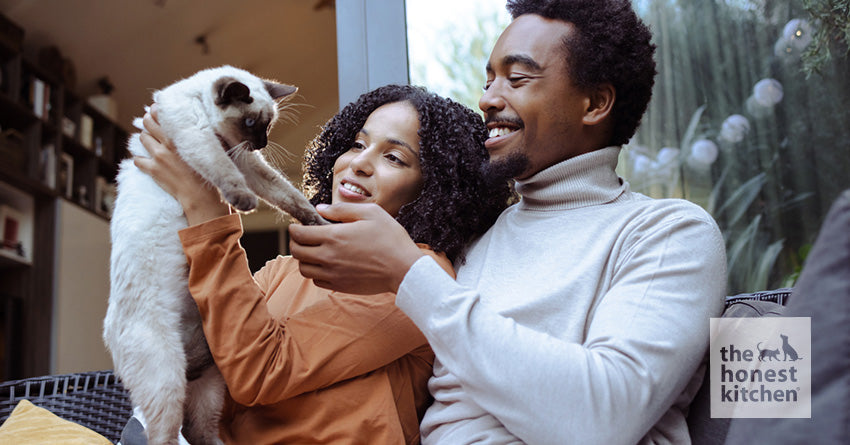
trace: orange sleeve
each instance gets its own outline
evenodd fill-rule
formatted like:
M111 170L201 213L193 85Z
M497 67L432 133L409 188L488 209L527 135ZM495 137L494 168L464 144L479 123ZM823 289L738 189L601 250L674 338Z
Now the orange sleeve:
M394 305L395 295L390 293L364 296L338 293L320 289L299 274L297 261L288 256L271 261L252 278L246 256L238 241L242 233L239 215L230 215L182 230L180 236L189 264L189 287L201 313L204 331L214 358L226 381L232 398L242 405L269 404L362 375L386 365L428 343L408 317ZM313 297L315 302L280 319L273 318L265 302L272 293L279 299ZM434 257L447 272L454 276L451 264L446 257L422 247L424 252Z

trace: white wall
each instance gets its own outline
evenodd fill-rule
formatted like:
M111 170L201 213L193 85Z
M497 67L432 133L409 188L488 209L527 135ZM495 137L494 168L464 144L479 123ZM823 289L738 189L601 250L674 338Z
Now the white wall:
M106 311L109 289L109 264L110 246L109 225L107 221L64 200L57 199L57 234L53 324L52 331L51 374L57 374L108 369L113 366L102 339L102 324Z

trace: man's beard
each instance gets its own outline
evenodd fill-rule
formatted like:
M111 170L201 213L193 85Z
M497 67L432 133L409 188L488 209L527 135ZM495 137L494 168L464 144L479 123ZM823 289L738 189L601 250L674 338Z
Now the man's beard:
M483 167L484 177L492 184L503 182L517 177L523 174L530 166L530 160L522 151L515 151L498 160L487 162Z

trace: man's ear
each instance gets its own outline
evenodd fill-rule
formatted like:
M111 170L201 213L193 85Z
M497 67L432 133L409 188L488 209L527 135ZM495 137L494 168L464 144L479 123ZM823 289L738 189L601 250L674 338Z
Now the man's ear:
M612 84L607 83L596 86L589 96L588 107L582 121L586 125L596 125L604 121L610 115L616 96L616 92Z

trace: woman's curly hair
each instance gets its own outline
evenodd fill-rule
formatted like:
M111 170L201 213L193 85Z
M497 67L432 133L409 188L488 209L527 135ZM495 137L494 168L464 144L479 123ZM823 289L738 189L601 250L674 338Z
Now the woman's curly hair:
M617 92L612 111L613 131L608 145L623 145L634 135L651 97L656 68L653 56L656 47L651 42L651 31L636 15L629 0L508 0L507 8L514 19L525 14L534 14L547 18L572 23L578 31L565 39L566 58L570 77L579 88L588 88L605 83L611 83Z
M419 159L423 182L422 190L417 199L401 207L396 219L408 232L415 242L428 244L434 250L443 252L453 261L463 261L462 253L467 243L487 230L506 206L513 195L508 181L489 181L483 170L489 158L483 143L487 137L487 130L481 117L470 109L456 102L432 93L421 87L405 85L388 85L361 95L358 99L345 107L325 124L321 132L309 145L304 162L304 189L313 204L331 203L333 183L333 167L337 158L352 147L356 137L371 113L382 105L398 102L408 102L418 111L420 147Z

